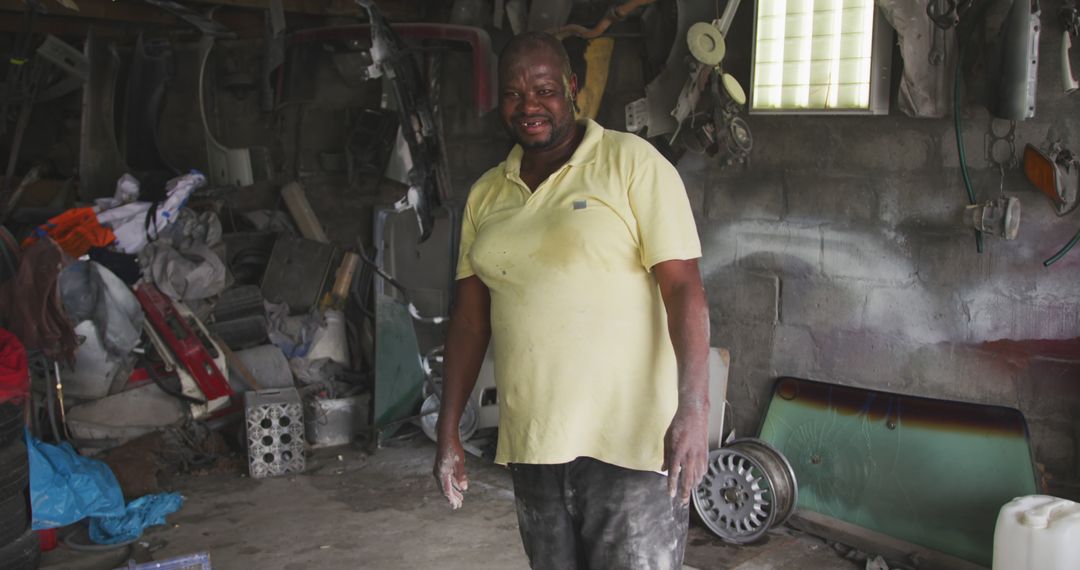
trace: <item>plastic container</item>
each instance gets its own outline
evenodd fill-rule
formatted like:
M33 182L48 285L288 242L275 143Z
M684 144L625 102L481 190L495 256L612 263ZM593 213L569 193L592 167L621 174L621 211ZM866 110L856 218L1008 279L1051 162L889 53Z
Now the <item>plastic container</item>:
M346 331L343 313L335 310L327 310L324 315L324 326L317 330L306 358L312 360L327 358L344 366L349 367L349 359L346 338Z
M57 528L55 528L36 530L39 540L39 548L41 552L47 552L56 548L58 543L57 532Z
M1016 498L1001 508L997 521L994 538L993 570L1074 570L1080 565L1080 504L1068 500L1050 496L1033 495Z
M308 443L314 448L322 448L348 444L354 440L356 435L367 426L369 415L367 411L370 405L370 396L366 394L346 398L326 399L313 399L305 401L305 433Z
M202 553L192 554L167 560L142 563L137 563L133 560L129 560L126 566L122 567L116 570L212 570L211 562L209 553L201 552Z

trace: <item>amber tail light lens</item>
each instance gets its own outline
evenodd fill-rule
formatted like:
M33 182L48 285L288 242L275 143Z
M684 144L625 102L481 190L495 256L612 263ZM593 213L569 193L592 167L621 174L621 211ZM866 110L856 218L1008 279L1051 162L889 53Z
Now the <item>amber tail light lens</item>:
M1058 190L1057 169L1053 161L1047 155L1028 143L1024 150L1024 157L1023 161L1025 174L1031 183L1055 203L1059 204L1063 202Z

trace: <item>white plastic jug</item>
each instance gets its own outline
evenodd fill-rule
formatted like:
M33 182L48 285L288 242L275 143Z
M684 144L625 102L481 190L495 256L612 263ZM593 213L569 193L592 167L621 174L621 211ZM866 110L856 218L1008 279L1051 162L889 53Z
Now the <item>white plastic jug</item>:
M1080 504L1069 500L1043 495L1032 495L1017 498L1008 503L1000 510L996 525L994 539L993 570L1074 570L1080 567Z

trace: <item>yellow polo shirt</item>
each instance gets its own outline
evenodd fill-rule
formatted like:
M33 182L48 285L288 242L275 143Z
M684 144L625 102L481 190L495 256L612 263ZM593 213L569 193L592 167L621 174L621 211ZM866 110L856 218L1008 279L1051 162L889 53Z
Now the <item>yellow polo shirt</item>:
M584 456L631 469L660 470L663 460L663 439L677 406L677 370L662 298L650 268L661 261L700 258L700 245L685 188L675 168L646 141L632 134L608 130L589 120L583 140L569 161L531 192L519 177L522 149L516 145L505 162L485 173L472 187L464 213L457 279L477 275L490 290L492 341L500 414L496 463L560 464Z

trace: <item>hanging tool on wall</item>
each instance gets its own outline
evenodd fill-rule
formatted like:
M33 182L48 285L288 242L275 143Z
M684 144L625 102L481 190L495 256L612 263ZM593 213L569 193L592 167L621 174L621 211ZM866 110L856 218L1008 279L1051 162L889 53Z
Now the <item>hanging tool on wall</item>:
M984 94L987 108L994 117L1020 121L1034 117L1036 103L1037 71L1039 55L1040 18L1041 12L1038 0L1014 0L999 33L1001 40L993 45L986 58L987 85Z
M1024 170L1029 181L1053 202L1056 213L1060 216L1075 210L1080 201L1080 159L1070 150L1062 146L1059 141L1050 141L1045 148L1039 149L1030 144L1025 147L1024 156ZM1073 238L1054 254L1042 263L1048 267L1061 259L1080 241L1080 230Z
M741 0L729 0L719 18L709 22L697 22L690 27L686 35L687 46L694 60L689 65L690 74L670 114L679 124L670 142L674 143L678 140L688 151L719 157L721 166L743 163L748 159L753 143L750 127L740 115L746 104L745 92L735 77L723 71L722 63L726 53L726 39ZM695 112L700 100L708 101L708 109L703 112Z
M1072 43L1072 38L1080 36L1080 1L1074 0L1070 3L1066 2L1059 11L1059 19L1062 25L1062 44L1061 53L1063 86L1066 93L1076 92L1080 86L1080 82L1074 77L1070 59Z

